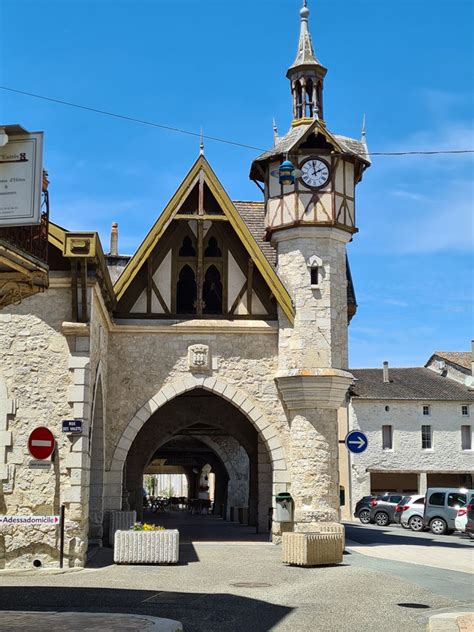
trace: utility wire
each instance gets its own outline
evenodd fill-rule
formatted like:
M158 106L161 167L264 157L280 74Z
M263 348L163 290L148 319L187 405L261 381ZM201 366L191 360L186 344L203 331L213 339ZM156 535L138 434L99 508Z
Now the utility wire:
M222 143L258 151L266 151L266 149L218 137L204 135L200 132L194 132L141 119L79 104L11 88L6 86L0 86L0 89L7 91L55 103L112 117L153 127L183 134L203 139ZM453 150L427 150L391 152L360 152L360 155L373 156L400 156L423 155L458 154L467 154L474 153L474 149L457 149Z
M94 108L66 101L15 89L0 85L0 89L32 97L39 99L88 111L116 118L167 130L205 139L259 151L266 151L261 148L216 137L204 135L203 136L199 133L152 122L149 121Z

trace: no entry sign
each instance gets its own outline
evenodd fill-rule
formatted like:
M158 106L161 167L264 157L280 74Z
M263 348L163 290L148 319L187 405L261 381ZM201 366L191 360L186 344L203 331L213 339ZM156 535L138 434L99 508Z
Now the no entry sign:
M55 440L51 431L45 427L39 427L34 430L31 433L28 440L28 449L30 453L35 459L42 460L49 458L53 452L55 447Z

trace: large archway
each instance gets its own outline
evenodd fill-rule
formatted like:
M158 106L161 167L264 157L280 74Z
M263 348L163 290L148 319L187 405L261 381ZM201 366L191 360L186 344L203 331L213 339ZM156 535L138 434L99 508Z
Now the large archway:
M211 377L203 378L189 374L170 382L165 385L139 409L124 429L116 445L106 476L106 484L104 496L105 510L124 510L130 506L127 487L123 484L127 477L126 460L136 438L150 418L172 401L183 394L196 389L200 389L214 394L240 412L245 421L250 422L257 432L258 438L257 450L262 464L259 476L259 493L262 497L261 506L278 491L289 488L291 480L279 433L275 425L269 421L258 405L241 389L237 388L220 378ZM168 440L180 429L174 426L172 420L162 419L161 423L167 426ZM267 524L267 518L261 510L259 513L260 525L263 529Z
M227 438L243 448L247 456L248 472L248 496L247 507L249 524L255 526L260 532L268 530L268 513L272 504L271 472L270 459L266 448L259 440L259 435L256 429L241 411L220 396L200 388L196 388L180 395L169 401L155 412L140 429L131 445L126 457L124 484L129 506L141 515L143 496L143 473L153 456L160 453L160 447L174 443L174 458L180 457L179 465L185 464L190 455L183 440L213 441L215 445ZM233 455L227 458L228 466L226 467L216 452L216 445L212 448L208 447L209 453L214 453L216 458L212 461L220 482L225 477L227 486L229 478L228 472L232 465ZM219 505L228 495L228 488L224 489L219 483L220 496ZM179 456L179 440L184 447Z

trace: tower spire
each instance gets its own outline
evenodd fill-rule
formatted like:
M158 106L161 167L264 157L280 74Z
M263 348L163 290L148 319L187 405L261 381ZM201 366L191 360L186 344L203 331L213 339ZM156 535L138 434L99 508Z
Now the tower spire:
M291 68L301 65L312 64L320 65L316 57L308 24L308 19L310 12L307 4L307 0L303 0L303 5L300 11L301 25L296 58Z
M317 58L314 49L313 43L309 29L308 20L310 12L307 4L307 0L303 0L303 4L300 10L300 30L297 53L295 60L288 70L287 76L290 81L293 99L293 125L308 124L314 119L323 119L323 83L327 70Z

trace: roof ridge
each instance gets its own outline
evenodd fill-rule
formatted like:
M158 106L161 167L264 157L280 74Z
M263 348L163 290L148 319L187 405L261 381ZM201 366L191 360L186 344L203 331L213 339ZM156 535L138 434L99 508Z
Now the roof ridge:
M234 199L232 200L234 203L237 202L251 204L262 204L266 203L262 200L263 201L250 200Z

